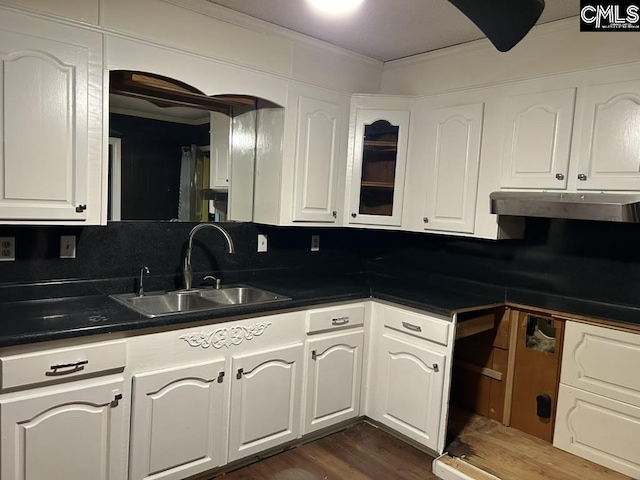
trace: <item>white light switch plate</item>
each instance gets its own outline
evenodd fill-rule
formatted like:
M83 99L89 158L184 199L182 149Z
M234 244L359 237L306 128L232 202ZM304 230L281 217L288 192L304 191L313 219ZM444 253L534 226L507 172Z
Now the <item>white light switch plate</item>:
M258 234L258 239L257 252L267 252L267 236L263 234Z
M15 237L0 237L0 261L15 261Z
M76 258L76 235L62 235L60 238L60 258Z
M315 252L320 250L320 236L318 235L312 235L311 238L311 252Z

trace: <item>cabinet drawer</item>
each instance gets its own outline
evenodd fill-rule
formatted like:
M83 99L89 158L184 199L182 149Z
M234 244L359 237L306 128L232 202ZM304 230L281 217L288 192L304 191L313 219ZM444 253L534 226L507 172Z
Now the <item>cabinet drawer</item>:
M449 341L449 333L451 326L451 322L433 317L419 314L398 309L391 307L385 307L383 312L384 326L399 331L440 344L446 346Z
M640 437L640 408L562 384L560 385L555 426L554 446L635 478L640 478L640 450L637 445Z
M364 321L364 305L352 305L354 306L332 307L322 309L312 310L308 312L307 323L307 333L313 333L363 325Z
M640 335L601 327L566 321L563 359L561 373L561 383L572 386L640 407L640 376L634 366L640 365Z
M116 341L47 350L32 353L0 356L1 382L0 388L4 390L13 388L64 380L96 373L123 369L126 362L126 343L124 339Z

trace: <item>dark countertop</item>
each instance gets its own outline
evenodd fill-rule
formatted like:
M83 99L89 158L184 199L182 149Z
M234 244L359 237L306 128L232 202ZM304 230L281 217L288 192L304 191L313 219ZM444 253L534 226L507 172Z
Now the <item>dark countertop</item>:
M244 306L235 306L212 311L148 318L129 309L113 300L103 291L85 283L67 286L57 284L50 289L40 286L40 299L34 299L33 288L19 301L3 301L0 305L0 347L92 335L184 324L194 322L218 323L240 316L251 316L329 303L372 298L388 301L449 317L457 312L500 305L507 301L520 304L625 323L640 324L640 307L616 305L581 299L576 299L535 292L520 291L444 277L427 277L420 280L407 280L385 275L359 273L327 276L273 278L245 282L250 285L290 297L290 301Z

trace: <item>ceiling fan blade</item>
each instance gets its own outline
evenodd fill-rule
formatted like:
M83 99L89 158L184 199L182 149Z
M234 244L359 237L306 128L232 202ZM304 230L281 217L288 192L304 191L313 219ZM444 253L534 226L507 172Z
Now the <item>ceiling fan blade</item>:
M535 24L544 10L546 0L448 0L471 20L487 37L499 51L506 52L515 46L530 30Z

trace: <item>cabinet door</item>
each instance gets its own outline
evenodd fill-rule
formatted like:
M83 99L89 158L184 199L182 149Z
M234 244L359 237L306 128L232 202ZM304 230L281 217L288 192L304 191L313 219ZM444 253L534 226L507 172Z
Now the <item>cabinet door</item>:
M340 147L341 121L342 110L339 105L311 98L300 96L298 103L297 149L296 155L295 178L295 189L293 221L335 222L337 214L336 205L338 157Z
M567 321L565 325L565 330L561 374L561 383L585 390L640 407L640 374L629 365L640 365L640 334L621 331L603 327Z
M373 415L374 419L434 450L438 450L438 434L440 426L441 407L444 385L445 355L429 350L427 346L422 346L390 336L386 331L381 340L374 392Z
M36 36L10 31L4 21L0 21L0 60L2 67L0 74L1 95L0 136L3 146L0 152L0 220L36 220L83 221L87 218L88 163L89 155L88 143L89 49L77 45L42 38L43 31Z
M640 449L638 445L640 434L640 408L579 389L560 384L553 446L559 448L635 478L640 478Z
M32 394L0 401L0 426L2 442L0 476L4 480L31 480L54 479L77 480L124 480L123 465L125 458L122 446L126 444L123 409L119 396L123 388L123 381L119 379L66 388L50 387L38 394Z
M426 194L423 221L425 229L459 232L473 233L475 222L477 188L478 182L484 103L433 110L429 113L425 131L417 134L424 134L427 138L426 159L427 163Z
M583 100L583 111L582 126L578 148L578 189L617 190L640 190L640 114L640 81L626 82L593 86L585 89Z
M357 112L354 145L354 154L352 174L350 223L357 224L400 226L402 215L409 120L409 111L375 110L361 110Z
M224 463L225 436L223 403L224 395L224 359L215 361L188 365L133 375L133 395L130 464L130 480L156 479L177 480L214 468Z
M232 370L231 417L229 443L229 458L230 462L298 438L300 433L300 413L302 370L303 344L296 344L290 346L268 350L244 356L236 356L232 358Z
M575 101L575 88L513 96L508 99L507 113L505 121L505 130L502 180L501 187L511 188L564 189L567 185L568 170Z
M211 112L210 135L210 163L211 161L210 182L211 188L218 190L229 190L229 162L230 148L231 120L229 116L220 112Z
M306 398L304 433L310 433L320 429L358 416L359 412L362 360L362 354L364 335L363 330L352 332L335 335L325 336L307 341L307 357Z

